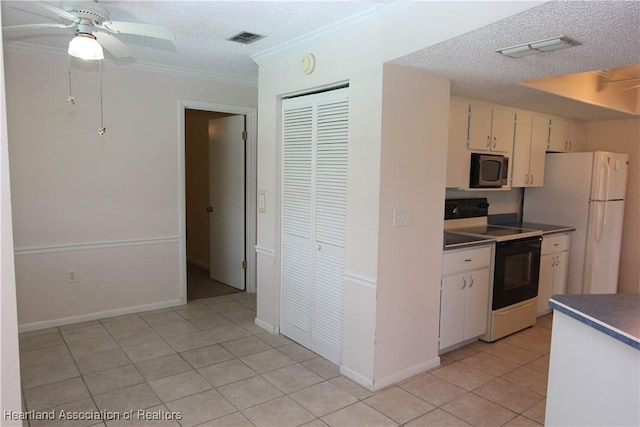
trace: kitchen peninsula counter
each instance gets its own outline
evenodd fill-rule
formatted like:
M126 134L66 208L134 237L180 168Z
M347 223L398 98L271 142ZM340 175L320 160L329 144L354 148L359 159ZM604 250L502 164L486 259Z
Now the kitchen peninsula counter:
M557 295L552 297L549 304L554 309L545 423L549 425L609 425L640 425L640 294L600 294L596 295Z

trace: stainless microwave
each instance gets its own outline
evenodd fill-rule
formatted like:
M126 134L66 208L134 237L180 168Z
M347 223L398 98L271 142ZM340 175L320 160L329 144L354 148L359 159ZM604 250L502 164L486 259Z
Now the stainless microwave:
M508 157L503 155L476 153L471 153L470 174L469 188L499 188L508 185Z

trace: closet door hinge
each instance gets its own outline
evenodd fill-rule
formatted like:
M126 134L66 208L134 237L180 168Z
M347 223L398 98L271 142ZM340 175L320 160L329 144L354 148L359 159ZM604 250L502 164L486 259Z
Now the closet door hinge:
M247 268L247 261L245 260L243 260L241 266L242 264L242 269L246 270Z
M242 134L242 139L246 141L248 139L248 135L247 131L243 131Z

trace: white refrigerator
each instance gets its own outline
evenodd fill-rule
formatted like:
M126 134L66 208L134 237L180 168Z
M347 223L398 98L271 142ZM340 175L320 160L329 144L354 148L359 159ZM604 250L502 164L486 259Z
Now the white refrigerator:
M574 227L575 231L572 235L569 264L567 292L571 294L590 294L617 293L618 276L628 164L628 155L599 151L597 152L547 153L546 158L544 187L526 189L523 204L523 221L530 222L570 226Z

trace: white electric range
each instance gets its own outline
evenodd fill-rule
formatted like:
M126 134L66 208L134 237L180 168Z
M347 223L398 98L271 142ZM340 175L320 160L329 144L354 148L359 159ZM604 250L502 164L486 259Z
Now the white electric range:
M488 203L486 198L471 198L467 199L449 199L445 201L445 232L494 239L496 243L493 267L493 281L490 298L490 312L487 325L487 333L479 338L485 341L491 342L535 324L542 235L541 230L493 225L488 224Z

